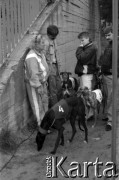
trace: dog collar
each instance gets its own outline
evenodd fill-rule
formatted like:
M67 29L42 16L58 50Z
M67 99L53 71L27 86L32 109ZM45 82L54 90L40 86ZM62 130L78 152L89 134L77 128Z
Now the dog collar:
M47 135L47 130L42 129L44 128L39 127L39 129L40 133L45 135L46 133Z

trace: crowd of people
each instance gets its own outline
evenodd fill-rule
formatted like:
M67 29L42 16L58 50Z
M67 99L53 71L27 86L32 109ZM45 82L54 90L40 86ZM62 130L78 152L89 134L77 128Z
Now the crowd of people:
M58 27L54 25L49 25L47 28L47 35L37 34L29 51L25 59L25 79L27 92L34 116L35 116L39 127L44 116L48 109L55 105L62 97L62 83L60 75L61 71L61 60L59 50L56 41L59 31ZM76 55L77 61L76 66L74 70L75 74L77 74L80 84L81 88L87 87L91 91L95 89L96 81L95 76L97 73L97 71L100 71L102 76L104 85L107 90L107 102L104 114L103 120L107 121L106 127L106 131L112 130L112 78L113 80L112 71L112 48L113 34L112 29L113 28L109 27L105 29L105 36L109 44L105 49L103 54L101 55L99 61L97 58L97 53L98 49L92 41L88 32L81 32L78 36L79 42L79 46L76 51ZM119 76L119 62L118 64L118 78ZM118 79L118 85L119 83L119 77Z

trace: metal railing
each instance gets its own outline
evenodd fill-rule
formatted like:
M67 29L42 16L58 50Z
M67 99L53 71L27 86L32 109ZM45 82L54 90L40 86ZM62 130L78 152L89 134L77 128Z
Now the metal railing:
M10 54L22 38L29 28L31 26L47 3L46 0L0 0L0 66Z

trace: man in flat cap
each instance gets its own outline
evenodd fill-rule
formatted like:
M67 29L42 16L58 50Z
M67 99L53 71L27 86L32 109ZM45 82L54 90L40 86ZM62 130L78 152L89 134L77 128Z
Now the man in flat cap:
M105 109L104 118L105 119L102 119L107 121L106 126L106 131L110 131L112 128L112 78L113 80L112 71L112 48L113 36L112 27L108 26L110 27L107 27L104 31L105 37L108 42L108 44L104 51L104 52L101 57L99 61L99 65L101 66L101 71L103 75L103 81L105 87L106 85L107 93L107 104ZM119 77L119 56L118 59L118 65L117 69L118 73L118 77ZM118 82L117 82L119 86L119 78L118 78Z

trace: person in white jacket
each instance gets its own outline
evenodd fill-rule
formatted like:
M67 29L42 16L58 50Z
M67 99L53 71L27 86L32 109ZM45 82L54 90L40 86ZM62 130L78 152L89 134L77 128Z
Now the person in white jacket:
M39 34L40 35L36 35L35 39L32 46L30 50L26 56L25 61L25 74L26 86L30 104L33 111L33 113L37 121L38 125L39 127L45 114L48 109L48 98L47 85L47 81L49 74L49 69L48 65L46 61L45 55L47 50L48 50L49 44L48 40L43 36Z

